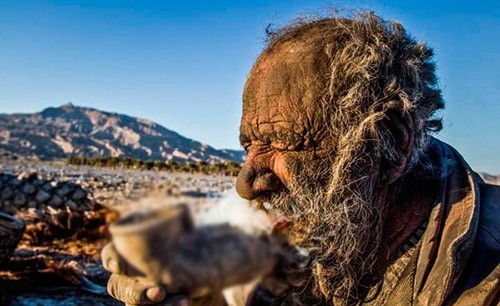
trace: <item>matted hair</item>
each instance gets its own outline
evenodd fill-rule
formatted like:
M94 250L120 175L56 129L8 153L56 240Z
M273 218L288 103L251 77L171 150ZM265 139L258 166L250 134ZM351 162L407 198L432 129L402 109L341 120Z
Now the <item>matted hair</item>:
M302 233L297 243L317 252L311 266L311 277L306 277L288 292L295 296L292 304L307 305L309 296L314 300L313 304L349 304L360 300L360 282L372 271L378 249L382 240L382 229L387 207L385 202L377 198L377 181L384 168L398 163L397 140L387 123L395 113L405 119L413 136L412 147L405 171L409 173L420 160L424 159L430 133L442 129L442 121L435 113L445 107L437 81L432 49L411 37L399 23L386 21L372 13L363 13L352 16L337 16L326 18L301 20L276 31L268 31L269 43L260 58L287 56L286 50L300 46L315 58L311 65L319 65L325 73L316 78L322 83L319 103L326 128L333 139L332 155L328 167L329 176L326 190L316 192L322 199L320 204L314 198L303 200L303 213L295 231ZM307 192L297 192L294 196L287 195L281 202L285 208L292 198L299 198ZM317 182L314 177L306 178L303 174L301 185L306 181ZM304 283L307 288L300 288Z
M392 21L388 22L371 12L363 12L350 16L337 15L329 18L303 18L277 30L266 29L268 36L268 46L262 56L271 53L285 43L298 42L307 46L329 61L329 70L325 76L325 91L323 95L324 108L330 114L332 134L343 135L347 143L351 143L354 135L364 134L373 139L374 134L379 134L379 141L391 143L395 140L380 134L377 124L387 116L387 111L394 110L411 117L413 125L410 127L414 133L413 153L409 160L407 170L411 169L428 143L430 133L440 131L442 127L442 120L436 113L445 107L438 85L432 49L410 36L400 23ZM389 152L381 152L390 160L394 155L389 146L383 146ZM350 145L343 146L339 138L338 149L348 148ZM352 126L360 127L353 131Z

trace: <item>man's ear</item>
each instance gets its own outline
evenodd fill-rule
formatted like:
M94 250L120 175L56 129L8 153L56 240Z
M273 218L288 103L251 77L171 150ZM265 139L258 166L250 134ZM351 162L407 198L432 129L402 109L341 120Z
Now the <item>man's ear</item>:
M383 122L392 139L391 144L393 147L393 156L382 161L381 170L380 183L386 185L391 184L403 175L406 169L412 153L414 140L413 121L410 115L399 110L390 109L386 111L386 117Z

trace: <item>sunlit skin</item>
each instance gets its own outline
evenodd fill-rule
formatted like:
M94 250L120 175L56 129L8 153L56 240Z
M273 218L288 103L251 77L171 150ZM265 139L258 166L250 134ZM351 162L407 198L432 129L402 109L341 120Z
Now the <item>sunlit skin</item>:
M237 181L237 189L240 195L244 198L252 200L265 193L278 191L286 187L290 179L287 163L298 153L302 155L311 154L319 154L326 146L326 136L323 129L324 123L319 115L320 111L315 104L318 98L315 94L323 83L315 78L303 77L319 74L320 65L316 64L317 60L314 56L303 49L297 47L287 49L288 54L282 56L278 59L271 57L261 57L254 66L245 86L243 97L243 113L240 129L240 141L248 154Z
M243 94L243 112L240 129L240 140L248 155L236 182L238 194L244 198L259 203L261 198L266 198L269 194L286 192L288 185L296 174L291 171L292 165L297 158L304 160L311 171L322 171L321 161L335 154L333 143L337 136L327 134L324 110L321 106L321 98L312 93L323 92L320 88L325 86L325 80L321 79L323 69L322 58L298 43L298 47L287 45L273 52L265 53L258 59L249 76ZM391 206L387 214L384 226L384 247L378 251L377 268L373 273L374 279L381 277L393 255L399 247L427 215L435 192L430 186L413 186L414 192L427 190L429 197L427 202L419 198L419 202L428 203L415 208L411 205L418 200L411 193L404 198L393 200L401 204ZM401 162L397 168L381 172L378 195L382 200L386 197L390 184L398 179L406 165L406 156L411 153L412 131L406 126L411 124L411 118L401 118L391 115L390 125L399 139ZM318 185L326 183L318 181Z

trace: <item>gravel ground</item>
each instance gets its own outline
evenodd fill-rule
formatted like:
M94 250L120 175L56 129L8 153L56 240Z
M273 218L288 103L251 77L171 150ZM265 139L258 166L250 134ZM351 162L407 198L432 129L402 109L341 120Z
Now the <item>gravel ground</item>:
M40 214L47 218L60 212L75 214L89 209L88 202L101 204L124 213L139 208L185 203L196 209L215 203L227 190L234 188L235 178L231 177L209 175L101 168L96 168L85 166L68 166L63 163L52 163L0 161L0 190L0 209L21 216L30 216L36 219ZM93 244L86 245L83 240L56 240L48 244L32 247L24 237L9 266L0 269L0 305L122 305L105 294L91 294L86 286L75 286L79 279L66 286L65 280L78 275L83 270L88 279L98 285L104 285L108 275L101 267L98 251L106 241L101 240ZM33 274L8 274L15 269L31 269ZM12 185L13 192L2 200L2 193ZM52 206L53 198L59 194L60 201L55 201L59 207ZM26 201L20 201L24 189L31 193L24 195ZM59 193L66 188L72 189L63 196ZM73 198L83 197L80 189L86 193L84 198L78 201ZM68 206L65 202L75 202L76 208L72 203ZM34 186L35 191L25 185ZM48 264L55 261L55 267Z

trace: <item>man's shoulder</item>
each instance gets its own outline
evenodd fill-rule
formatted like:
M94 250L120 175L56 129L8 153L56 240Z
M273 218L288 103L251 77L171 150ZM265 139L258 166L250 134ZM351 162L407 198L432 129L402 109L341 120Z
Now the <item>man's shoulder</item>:
M478 235L483 237L477 237L487 239L491 247L495 247L497 252L500 252L500 186L483 183L479 183L480 195L480 213L478 227Z
M500 186L491 185L478 181L480 201L479 205L480 209L476 235L474 241L474 246L466 268L450 299L450 304L457 305L498 305L500 298L499 290L500 268L499 264L500 256Z

